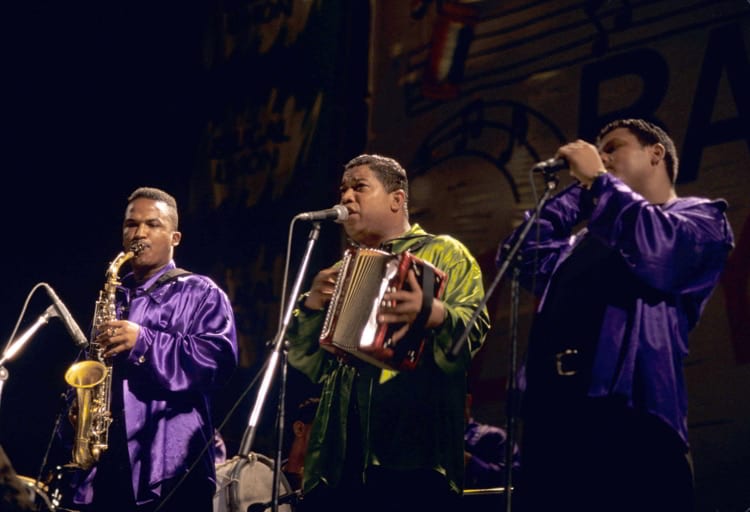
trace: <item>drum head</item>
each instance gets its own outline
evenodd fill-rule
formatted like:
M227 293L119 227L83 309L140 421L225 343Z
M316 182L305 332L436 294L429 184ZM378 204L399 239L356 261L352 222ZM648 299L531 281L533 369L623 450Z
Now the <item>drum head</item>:
M267 510L271 509L273 485L273 460L261 454L251 453L246 457L241 458L236 456L229 460L216 466L217 490L214 496L214 512L229 512L233 510L246 511L250 505L258 505L258 511L267 509L261 505L268 503ZM283 502L283 498L289 496L293 491L283 473L279 473L279 512L289 512L293 510L290 504Z

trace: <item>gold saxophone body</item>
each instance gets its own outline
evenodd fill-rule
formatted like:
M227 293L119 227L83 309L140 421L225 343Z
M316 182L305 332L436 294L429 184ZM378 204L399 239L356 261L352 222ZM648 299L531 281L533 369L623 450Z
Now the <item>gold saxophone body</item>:
M110 408L111 402L112 360L103 356L104 348L92 339L89 344L87 358L75 363L66 371L65 378L67 384L76 389L76 397L77 411L74 444L72 452L72 460L69 466L85 469L91 468L108 448L108 430L112 420ZM128 251L119 253L106 270L106 279L104 287L100 292L95 308L93 338L104 323L116 319L115 293L120 282L118 276L120 269L124 263L137 255L144 248L138 243L134 243Z

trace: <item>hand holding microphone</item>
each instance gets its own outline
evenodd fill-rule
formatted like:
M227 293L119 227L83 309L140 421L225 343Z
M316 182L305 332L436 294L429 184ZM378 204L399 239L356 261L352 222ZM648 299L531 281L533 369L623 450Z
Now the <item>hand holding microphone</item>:
M533 168L533 172L542 172L546 174L555 173L564 170L569 170L571 176L578 180L584 188L589 188L595 179L600 175L606 171L598 149L594 145L579 139L577 141L564 145L559 148L555 157L536 164Z
M563 158L553 157L538 163L532 168L533 172L537 173L541 172L546 174L551 173L555 173L559 172L563 170L569 169L569 165L567 161Z

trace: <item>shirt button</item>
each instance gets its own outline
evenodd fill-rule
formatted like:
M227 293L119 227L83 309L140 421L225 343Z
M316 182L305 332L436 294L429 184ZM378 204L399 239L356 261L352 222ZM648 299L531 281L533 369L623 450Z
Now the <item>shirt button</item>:
M144 355L142 355L138 358L138 362L141 364L145 363L146 359Z

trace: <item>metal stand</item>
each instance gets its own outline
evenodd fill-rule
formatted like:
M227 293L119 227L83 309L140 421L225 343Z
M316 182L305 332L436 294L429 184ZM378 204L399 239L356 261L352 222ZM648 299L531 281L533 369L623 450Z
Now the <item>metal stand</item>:
M315 221L309 235L305 253L293 287L288 297L287 305L279 327L273 341L273 349L270 355L256 400L248 422L248 426L244 433L239 450L240 459L231 472L230 495L235 504L232 509L240 502L238 485L240 473L244 464L248 464L248 459L257 431L259 421L267 396L270 386L281 361L282 366L279 401L278 406L278 448L273 469L272 508L273 512L278 512L279 498L278 493L280 470L281 450L284 432L284 404L287 374L286 367L287 362L285 340L286 334L309 262L313 247L320 235L320 223Z
M505 456L506 484L506 505L505 512L512 512L512 486L513 450L515 443L515 430L517 411L517 406L519 391L517 387L516 377L517 371L518 306L519 298L518 269L514 264L514 272L511 288L512 297L511 304L511 338L507 395L507 405L506 428L507 432ZM531 228L536 222L543 206L557 187L559 180L554 171L550 172L544 171L545 191L532 214L526 221L513 246L503 246L505 257L495 277L469 321L462 335L451 347L448 357L454 360L459 356L467 339L472 327L494 292L496 287L504 276L510 266L515 263L516 257Z
M520 270L515 265L511 282L511 311L510 320L511 324L510 333L511 338L508 377L506 407L506 423L505 470L506 474L505 483L506 488L505 499L505 512L511 512L512 508L513 474L513 456L514 452L516 420L520 401L520 392L517 386L517 357L518 335L518 314L520 298L520 291L519 278Z

